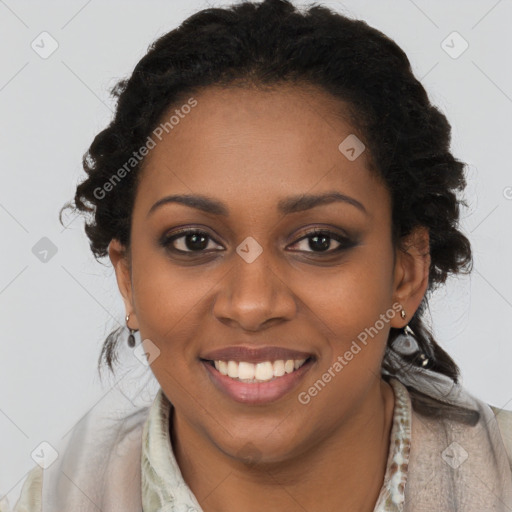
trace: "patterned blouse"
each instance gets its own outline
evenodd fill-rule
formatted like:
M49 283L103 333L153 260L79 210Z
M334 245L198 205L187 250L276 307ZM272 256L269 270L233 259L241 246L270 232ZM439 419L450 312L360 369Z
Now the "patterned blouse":
M152 406L144 428L142 452L142 496L144 512L201 512L201 508L197 500L183 478L173 452L168 428L172 405L160 389ZM390 378L389 382L394 391L395 401L388 459L383 485L373 512L402 512L411 441L411 404L408 392L404 385L395 378Z

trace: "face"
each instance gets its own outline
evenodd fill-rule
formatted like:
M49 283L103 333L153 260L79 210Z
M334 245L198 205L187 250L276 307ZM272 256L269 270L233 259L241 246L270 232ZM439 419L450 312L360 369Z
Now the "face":
M339 149L340 143L357 132L342 118L341 104L319 90L282 86L273 91L210 88L194 96L197 104L146 156L134 206L131 236L131 263L126 259L116 239L111 242L110 254L132 327L140 330L141 339L160 352L150 365L164 392L175 407L175 417L222 451L236 458L250 442L265 461L279 461L299 454L362 415L370 415L368 404L379 388L381 363L390 327L403 327L419 305L425 290L428 261L396 249L391 242L391 201L386 186L369 171L366 151L355 158ZM291 372L289 359L304 365ZM170 196L189 196L189 200L163 200ZM401 307L409 314L405 320L398 314ZM240 382L240 377L252 378L259 382ZM217 368L203 359L220 361ZM271 347L266 353L249 350Z

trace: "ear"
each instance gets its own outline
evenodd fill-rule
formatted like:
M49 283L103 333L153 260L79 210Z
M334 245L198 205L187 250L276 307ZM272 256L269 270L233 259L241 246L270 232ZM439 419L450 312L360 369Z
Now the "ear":
M429 282L429 272L431 260L428 229L423 226L419 226L403 239L400 247L396 249L395 268L394 267L393 303L398 302L406 313L406 317L402 319L400 315L396 315L391 321L391 326L397 328L402 328L408 323L419 306L427 290Z
M129 324L131 329L138 329L138 323L134 309L130 267L130 263L125 246L117 239L112 239L109 244L108 251L109 257L115 270L117 283L125 305L126 315L130 314Z

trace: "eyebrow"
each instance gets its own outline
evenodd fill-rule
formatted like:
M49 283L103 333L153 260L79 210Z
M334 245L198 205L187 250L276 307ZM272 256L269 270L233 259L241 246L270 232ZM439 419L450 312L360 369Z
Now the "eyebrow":
M278 202L278 211L283 214L289 214L308 210L318 206L329 204L336 202L343 202L352 205L364 213L368 213L363 204L357 200L351 197L336 191L316 195L308 194L293 196L283 199ZM215 199L202 195L171 195L159 199L149 210L147 216L151 214L157 209L165 204L174 203L182 204L214 215L229 216L229 210L225 204Z

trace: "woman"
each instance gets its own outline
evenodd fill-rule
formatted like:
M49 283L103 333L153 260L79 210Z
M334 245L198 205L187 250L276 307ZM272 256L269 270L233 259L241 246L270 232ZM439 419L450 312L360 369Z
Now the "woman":
M471 244L458 228L465 165L450 154L450 124L430 102L403 52L393 41L368 25L317 6L302 13L286 0L270 0L199 12L155 42L129 78L116 86L117 108L113 122L95 138L83 162L88 178L76 188L75 209L94 215L85 228L95 257L110 256L126 309L127 345L143 352L160 387L150 408L138 408L113 421L96 413L78 427L57 463L31 473L15 510L233 511L273 510L286 511L343 510L378 511L453 510L464 511L512 509L512 412L492 408L460 387L458 366L434 339L423 319L429 293L450 275L471 270ZM106 341L101 357L112 370L122 333L116 330ZM136 348L134 334L139 330L141 342Z

